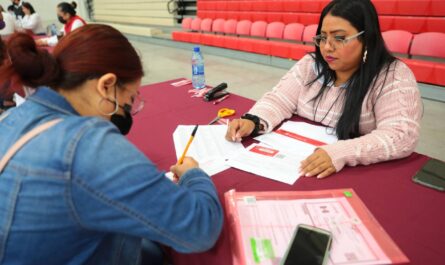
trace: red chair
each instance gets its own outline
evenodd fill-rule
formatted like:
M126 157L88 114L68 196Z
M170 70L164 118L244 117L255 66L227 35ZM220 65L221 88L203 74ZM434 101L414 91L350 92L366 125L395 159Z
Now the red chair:
M209 32L213 31L211 30L212 26L212 21L213 23L212 19L208 18L202 20L200 30L204 32Z
M252 22L249 20L241 20L243 21L239 21L237 25L236 32L237 35L250 35L250 31L252 26Z
M434 84L434 85L445 86L445 64L436 62L420 60L406 59L402 59L410 68L413 72L418 82Z
M299 15L299 19L298 23L302 23L304 25L318 24L319 23L320 15L319 13L300 13Z
M185 17L182 21L181 25L182 29L186 30L190 30L191 28L192 18L188 17L186 19Z
M225 20L223 19L215 19L213 22L212 27L212 31L218 33L224 33L224 28Z
M246 36L250 35L250 33L252 22L248 20L242 20L237 23L236 30L236 34L239 36ZM224 47L230 49L235 49L235 50L239 48L239 41L241 37L235 37L227 36L224 40Z
M267 25L266 34L266 38L271 39L282 39L283 35L284 27L285 25L281 22L272 22ZM266 55L270 55L271 51L271 43L273 42L266 40L256 40L253 44L253 52Z
M392 16L379 16L378 19L379 19L380 29L382 32L392 30L394 29L393 25L394 21L394 17Z
M428 17L426 20L426 27L424 31L425 32L440 32L445 33L445 17Z
M304 29L305 28L303 24L297 23L290 23L285 26L283 34L283 39L287 40L298 41L302 41L302 37Z
M270 55L278 57L296 59L296 60L300 59L309 52L311 52L315 50L313 46L309 46L295 43L281 42L271 42L270 47ZM304 25L299 23L293 23L286 25L283 35L283 39L294 41L301 41L304 29Z
M284 23L280 22L273 22L268 24L266 32L266 37L269 38L282 39L285 26Z
M445 59L445 50L443 46L445 42L445 33L431 32L426 32L428 33L423 33L415 35L412 42L411 48L409 54L416 56L423 56L443 58Z
M194 31L199 31L201 28L201 24L202 20L198 17L197 17L194 19L193 20L191 24L191 30Z
M236 32L237 25L237 21L232 19L225 21L224 26L224 33L227 34L235 34Z
M266 35L267 23L264 21L255 21L252 25L251 27L250 36L257 37L265 37Z
M267 23L264 21L257 21L253 23L252 23L251 27L250 36L253 37L257 37L264 38L266 35ZM254 52L254 43L260 40L256 39L240 38L238 41L238 49L243 51L250 52Z
M308 43L313 43L313 38L316 34L316 33L318 26L319 25L314 24L313 25L309 25L305 27L303 34L303 42Z
M282 19L281 21L286 24L293 23L300 23L300 17L298 13L282 13Z
M434 16L445 16L445 1L441 0L431 0L431 15Z
M379 16L382 15L392 15L396 14L396 10L397 2L400 0L373 0L372 2L374 5L376 9Z
M282 13L280 12L267 12L266 15L266 22L270 23L279 21L280 23L282 20Z
M290 2L286 2L279 0L267 0L266 2L265 0L267 10L265 11L272 12L282 12L287 11L286 8L287 3L289 3Z
M395 53L408 54L408 53L412 38L413 38L413 34L407 31L397 30L390 30L392 31L387 31L382 33L382 36L385 42L386 46L391 52Z
M228 1L227 4L226 10L229 11L240 11L240 2L236 1Z
M239 5L239 10L242 11L252 11L252 1L241 1Z
M427 17L396 16L394 16L393 23L393 28L391 29L403 30L410 31L408 32L414 33L418 33L425 32L427 21Z

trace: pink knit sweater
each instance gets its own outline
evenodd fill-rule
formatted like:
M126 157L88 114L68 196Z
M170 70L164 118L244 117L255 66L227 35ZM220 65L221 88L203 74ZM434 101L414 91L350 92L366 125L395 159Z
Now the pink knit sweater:
M354 166L360 164L366 165L388 160L406 157L412 153L418 141L420 127L419 123L422 115L422 105L416 81L410 69L402 61L396 61L391 66L384 85L384 74L380 75L376 84L377 88L369 92L364 99L360 120L360 132L362 136L354 139L340 141L322 147L330 156L337 171L341 170L345 165ZM313 59L308 54L298 62L280 81L271 92L266 93L252 108L249 113L259 116L266 132L270 131L284 120L295 114L314 121L315 103L311 100L317 93L321 87L322 83L317 81L309 87L304 86L316 77ZM330 127L335 127L341 115L344 98L338 94L345 88L332 86L327 90L318 107L315 117L315 121Z

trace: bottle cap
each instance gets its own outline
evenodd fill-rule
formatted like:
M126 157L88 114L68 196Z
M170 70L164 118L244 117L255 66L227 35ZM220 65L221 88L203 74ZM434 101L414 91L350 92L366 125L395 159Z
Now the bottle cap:
M200 52L200 48L201 47L197 46L196 47L195 46L193 50L195 51L193 52Z

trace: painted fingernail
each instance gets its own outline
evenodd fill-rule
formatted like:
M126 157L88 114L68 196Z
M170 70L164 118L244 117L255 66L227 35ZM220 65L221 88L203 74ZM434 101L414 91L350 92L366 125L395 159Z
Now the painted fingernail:
M310 177L312 175L310 173L306 173L305 176L306 177Z

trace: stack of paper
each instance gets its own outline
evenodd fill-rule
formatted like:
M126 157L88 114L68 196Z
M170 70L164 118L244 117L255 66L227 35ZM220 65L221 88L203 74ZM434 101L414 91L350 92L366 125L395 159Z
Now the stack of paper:
M227 129L227 125L200 125L193 141L186 155L192 157L199 162L200 168L204 170L207 174L211 176L227 169L230 167L226 163L227 158L233 153L241 152L244 149L242 144L230 142L225 139ZM193 130L195 126L179 125L173 134L174 143L177 157L179 159L183 152Z
M231 156L227 162L230 166L268 178L286 183L292 185L300 176L298 170L302 161L312 154L316 147L336 142L337 138L331 134L334 130L326 127L311 125L306 123L287 121L280 128L273 132L254 138L262 143L252 145L246 149Z

